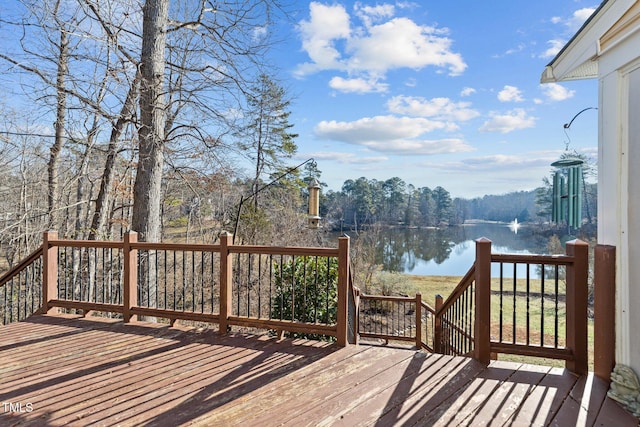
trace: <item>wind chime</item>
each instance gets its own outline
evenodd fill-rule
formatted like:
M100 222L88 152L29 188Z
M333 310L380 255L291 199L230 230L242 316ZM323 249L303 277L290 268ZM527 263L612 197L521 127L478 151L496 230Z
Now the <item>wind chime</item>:
M568 227L579 228L582 223L582 186L583 160L575 158L567 158L552 163L551 166L557 168L553 174L552 211L552 221L556 223L566 222Z
M583 167L584 161L577 157L568 156L550 164L556 169L553 174L552 205L552 222L559 223L565 222L569 228L579 228L582 224L582 201ZM570 122L563 125L565 135L569 138L567 131L575 119L585 111L598 108L590 107L582 110L575 115ZM568 143L565 148L568 152Z

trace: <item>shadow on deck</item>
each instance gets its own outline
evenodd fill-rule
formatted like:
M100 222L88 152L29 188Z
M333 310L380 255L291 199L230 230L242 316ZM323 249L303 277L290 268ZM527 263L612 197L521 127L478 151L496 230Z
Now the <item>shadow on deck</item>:
M209 425L346 425L390 426L395 425L589 425L637 426L639 422L606 396L607 385L592 375L578 377L563 369L495 361L487 367L472 359L432 354L399 348L363 345L342 347L320 342L238 334L222 336L216 332L144 323L123 323L113 320L56 316L37 316L0 328L0 425Z

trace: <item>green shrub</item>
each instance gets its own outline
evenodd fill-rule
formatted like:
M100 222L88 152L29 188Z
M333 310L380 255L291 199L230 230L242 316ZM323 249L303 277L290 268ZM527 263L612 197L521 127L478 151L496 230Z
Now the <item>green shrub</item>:
M274 269L276 290L272 300L273 311L272 315L274 319L289 320L308 323L335 324L337 319L337 297L338 263L336 258L305 256L303 257L296 257L280 264L274 262ZM295 333L291 336L312 339L333 340L333 337L319 336L320 335Z

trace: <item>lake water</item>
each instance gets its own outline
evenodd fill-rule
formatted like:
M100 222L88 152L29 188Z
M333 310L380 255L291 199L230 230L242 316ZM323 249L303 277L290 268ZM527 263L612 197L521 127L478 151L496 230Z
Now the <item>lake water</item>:
M381 264L384 270L419 275L445 275L460 276L465 274L475 261L475 240L484 236L492 241L492 253L503 253L538 254L548 252L546 248L547 239L533 234L526 225L522 225L515 231L513 225L496 223L475 223L457 227L437 229L403 229L399 228L382 230L376 250L376 263ZM524 274L524 268L518 275Z

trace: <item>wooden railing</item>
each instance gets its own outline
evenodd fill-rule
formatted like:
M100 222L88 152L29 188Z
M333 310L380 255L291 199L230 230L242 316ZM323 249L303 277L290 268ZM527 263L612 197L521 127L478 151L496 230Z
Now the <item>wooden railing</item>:
M576 240L567 243L566 255L491 254L491 241L483 238L476 241L476 261L445 301L437 295L435 309L422 302L420 293L414 297L360 295L359 330L360 336L399 341L415 341L418 348L425 348L436 353L471 356L485 363L498 354L514 354L565 360L567 368L577 373L585 373L587 369L587 291L588 247L586 243Z
M365 295L354 285L350 268L348 237L341 237L337 248L270 247L233 245L229 234L222 233L219 244L205 245L137 242L136 233L126 233L122 242L60 240L54 231L43 235L43 246L0 278L0 299L3 323L21 320L36 311L47 313L57 308L79 310L86 315L93 311L121 316L126 323L138 317L217 323L222 334L232 326L252 327L303 334L334 336L339 345L355 342L358 336L413 342L416 347L439 353L472 356L486 364L497 353L564 359L569 370L583 374L587 369L587 289L588 245L578 240L567 243L566 256L491 254L491 241L484 239L476 240L476 261L445 302L438 296L434 308L423 301L420 293L414 297Z
M42 304L42 247L40 247L0 277L0 325L8 324L25 319L38 310Z
M425 306L422 302L420 293L416 297L388 296L380 296L361 294L359 300L358 321L360 337L399 341L408 341L416 344L418 348L422 347L422 331L427 329L421 327L423 319L422 311ZM425 347L428 342L425 338Z
M566 243L566 255L531 255L491 254L491 242L486 240L478 241L476 267L482 273L476 276L477 286L476 305L476 345L475 358L487 362L493 353L504 353L566 360L567 369L583 375L588 372L587 325L588 283L588 245L578 239ZM491 264L498 267L497 278L491 279ZM489 324L489 331L478 326Z
M177 320L216 323L223 334L232 326L260 328L309 335L333 336L340 346L348 343L349 237L340 237L336 248L278 247L233 245L230 234L222 233L219 244L205 245L138 242L136 233L126 233L122 241L83 241L58 239L56 232L46 232L43 237L43 248L3 276L2 284L8 283L13 291L12 280L21 274L39 277L29 289L38 289L38 297L31 297L32 311L46 313L58 308L81 311L85 316L91 312L99 312L122 317L125 323L142 316L148 319L163 318L173 323ZM5 312L13 306L5 304ZM30 293L23 289L21 295Z

